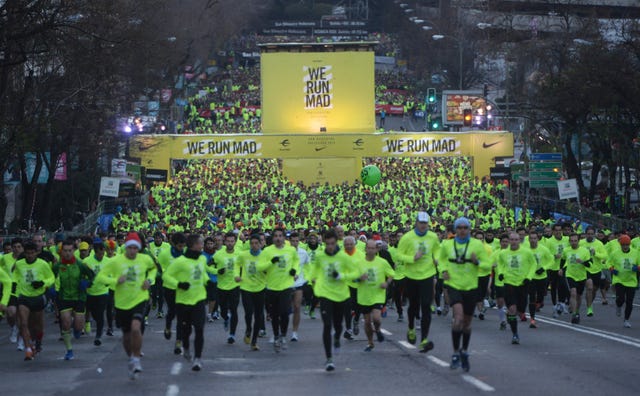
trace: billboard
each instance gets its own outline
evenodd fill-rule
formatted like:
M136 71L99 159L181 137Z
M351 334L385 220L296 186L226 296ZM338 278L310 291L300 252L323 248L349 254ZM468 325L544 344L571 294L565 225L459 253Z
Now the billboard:
M346 133L371 133L375 132L374 95L374 53L370 51L347 51L341 52L265 52L261 53L262 117L262 130L264 134L298 134L326 132L327 134Z
M473 115L485 112L486 102L482 95L483 95L482 91L443 91L442 106L442 111L445 116L442 121L446 125L463 125L463 114L465 109L471 109Z
M142 165L149 168L170 170L171 160L251 158L275 158L290 159L319 158L382 157L420 157L470 156L474 157L474 175L481 177L490 175L490 167L495 166L495 157L513 156L513 135L509 132L481 132L475 131L471 133L393 133L358 134L268 135L136 135L131 137L130 146L130 156L140 159Z

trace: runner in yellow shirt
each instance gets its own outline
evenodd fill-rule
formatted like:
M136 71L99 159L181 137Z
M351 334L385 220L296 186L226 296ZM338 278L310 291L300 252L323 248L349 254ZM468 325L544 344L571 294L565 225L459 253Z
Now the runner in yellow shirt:
M375 240L371 239L367 241L365 248L365 257L360 259L358 263L358 273L361 274L357 284L358 289L357 296L358 311L362 313L364 317L364 326L368 344L364 351L369 352L374 349L373 336L374 330L376 334L378 342L384 342L384 336L381 330L381 314L382 308L386 301L386 290L388 286L393 278L394 272L388 262L378 255L379 249Z
M629 321L633 306L633 302L638 283L638 268L640 265L640 251L630 247L631 243L629 235L623 234L618 239L620 245L620 249L614 249L608 259L616 292L616 315L621 317L622 305L625 304L624 321L624 327L628 328L632 327Z
M152 259L149 255L138 253L142 248L142 242L137 233L133 232L127 235L124 245L125 253L114 258L105 265L94 279L94 283L100 283L114 287L114 294L116 313L116 321L123 333L122 343L125 351L129 358L128 369L130 378L135 380L142 369L140 361L143 338L144 315L149 299L149 289L156 277L156 266Z
M471 323L478 298L479 286L486 290L486 285L479 285L480 274L486 272L486 268L492 268L483 242L475 238L471 238L470 221L463 216L454 221L455 238L443 241L438 262L438 267L448 291L449 300L453 315L452 331L453 352L450 368L455 369L461 366L465 372L470 370L468 349L471 333ZM462 340L462 348L459 347Z
M209 279L207 275L207 259L202 253L204 242L203 238L198 234L190 234L186 241L186 252L175 260L163 274L163 282L171 287L176 287L176 308L178 324L182 327L181 333L182 339L183 355L189 362L192 358L189 351L191 330L193 326L195 335L194 344L194 357L192 363L192 371L198 371L202 370L202 352L204 344L204 327L206 319L206 302L207 296L206 285Z
M42 341L44 328L44 310L46 303L45 291L54 284L55 278L49 263L38 257L38 246L33 242L29 241L24 244L24 258L17 260L11 277L16 285L18 312L18 320L20 331L25 347L25 360L32 360L38 343Z

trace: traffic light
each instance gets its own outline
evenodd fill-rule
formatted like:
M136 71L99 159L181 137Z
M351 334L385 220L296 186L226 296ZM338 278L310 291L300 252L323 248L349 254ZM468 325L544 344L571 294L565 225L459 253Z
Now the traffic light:
M430 131L436 131L440 129L440 117L436 118L435 117L431 120L430 125Z
M472 126L472 120L473 118L471 109L464 109L463 112L463 126L468 127Z
M427 93L427 103L432 104L436 103L436 89L434 88L428 88Z

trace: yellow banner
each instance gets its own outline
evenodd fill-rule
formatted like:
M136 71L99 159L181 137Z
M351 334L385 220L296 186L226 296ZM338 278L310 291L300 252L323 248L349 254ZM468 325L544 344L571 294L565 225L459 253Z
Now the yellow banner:
M372 133L376 130L373 105L375 88L374 83L374 53L370 51L346 51L344 52L310 52L300 53L282 52L261 54L261 62L262 104L263 108L262 131L266 134L279 134L288 133L297 134L326 132L331 134L336 133Z
M396 157L470 156L474 157L474 175L481 177L489 175L489 168L495 164L495 157L504 157L513 156L513 135L509 132L476 132L472 133L439 133L348 134L332 135L319 134L309 135L134 135L130 140L130 155L134 158L140 158L142 165L148 168L169 170L171 159L280 158L310 159L331 158Z
M359 173L362 167L360 158L350 157L352 158L319 158L297 159L283 159L283 172L285 177L295 182L301 181L308 185L316 183L323 185L327 183L334 185L346 182L350 183L359 180Z

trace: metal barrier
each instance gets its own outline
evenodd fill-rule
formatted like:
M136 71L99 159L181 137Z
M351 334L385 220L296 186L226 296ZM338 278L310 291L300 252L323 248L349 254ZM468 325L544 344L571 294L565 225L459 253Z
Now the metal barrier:
M513 207L517 206L524 207L525 202L528 209L533 210L535 214L539 214L545 217L550 216L554 212L572 217L584 223L590 224L599 229L608 229L613 231L632 230L638 230L640 221L635 221L624 218L602 213L585 207L580 206L577 202L565 200L559 200L537 195L531 196L505 189L504 193L505 200Z
M143 205L147 209L149 205L149 191L144 194L127 198L122 198L111 200L104 200L99 203L96 210L87 215L84 222L73 227L71 234L80 235L95 234L99 224L99 218L104 214L115 214L119 205L121 207L136 208Z

